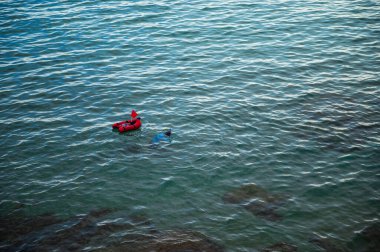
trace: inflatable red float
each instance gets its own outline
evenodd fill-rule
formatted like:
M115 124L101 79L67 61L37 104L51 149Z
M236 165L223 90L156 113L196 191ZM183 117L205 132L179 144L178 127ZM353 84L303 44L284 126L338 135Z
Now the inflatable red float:
M134 111L136 110L132 110L131 117L131 119L129 120L118 122L112 125L112 126L115 130L116 128L118 129L120 133L138 129L141 127L142 123L141 124L141 119L138 117L137 116L138 114Z

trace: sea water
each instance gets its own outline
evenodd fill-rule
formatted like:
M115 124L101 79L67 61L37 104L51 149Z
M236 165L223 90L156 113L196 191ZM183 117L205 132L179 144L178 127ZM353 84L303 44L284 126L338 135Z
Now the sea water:
M5 0L0 2L0 209L1 215L10 218L15 211L25 216L36 216L47 213L67 218L99 209L111 208L130 213L144 213L159 230L185 229L202 233L230 251L254 251L280 241L295 245L301 251L321 251L308 241L314 236L329 237L345 242L350 240L354 233L379 220L380 120L380 2L373 0L288 0L238 1L234 0L82 1L17 1ZM286 195L287 200L277 211L283 220L274 222L256 216L239 205L222 202L223 194L247 184L255 184L270 193ZM112 130L111 124L128 118L132 109L136 109L144 124L138 131L121 134ZM171 143L150 148L152 136L170 128L173 132Z

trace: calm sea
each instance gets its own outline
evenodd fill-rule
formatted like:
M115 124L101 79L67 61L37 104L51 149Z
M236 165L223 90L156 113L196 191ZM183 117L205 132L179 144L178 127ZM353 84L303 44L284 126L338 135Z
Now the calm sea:
M344 242L350 241L354 233L378 221L380 216L380 2L375 0L266 0L258 1L238 0L74 1L24 1L2 0L0 5L0 211L2 218L12 218L15 214L30 217L49 213L65 218L87 213L96 209L115 209L120 212L144 214L159 230L183 229L199 232L231 251L255 251L281 241L297 246L300 251L322 251L308 240L315 236L328 237ZM240 205L223 202L223 195L247 184L255 184L271 195L285 195L287 200L276 209L281 221L271 221L254 214ZM140 130L124 134L112 131L111 124L128 118L132 108L138 112L144 124ZM170 128L173 132L171 143L152 147L150 141L154 135ZM100 246L107 241L92 242Z

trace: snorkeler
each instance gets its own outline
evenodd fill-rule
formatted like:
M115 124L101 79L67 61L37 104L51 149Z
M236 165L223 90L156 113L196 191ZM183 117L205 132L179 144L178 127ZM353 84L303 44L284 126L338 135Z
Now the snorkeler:
M172 133L170 128L168 131L167 129L167 131L163 133L159 133L154 136L152 140L152 144L159 144L161 142L165 142L169 143L171 140L170 138Z

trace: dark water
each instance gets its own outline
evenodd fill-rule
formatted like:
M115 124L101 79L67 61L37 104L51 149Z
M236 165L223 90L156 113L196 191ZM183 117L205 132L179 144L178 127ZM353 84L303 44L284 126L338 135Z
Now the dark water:
M99 209L113 209L131 214L144 214L160 230L184 229L200 232L230 251L254 251L280 241L295 245L301 251L322 251L308 240L315 236L328 237L344 242L349 242L355 232L379 221L380 129L380 2L359 0L314 1L310 0L256 1L164 1L0 1L0 189L0 213L9 220L15 214L30 217L48 213L67 218ZM223 201L223 195L244 185L253 183L272 195L285 195L286 200L275 208L281 219L274 221L251 212L240 205ZM141 130L124 135L111 130L112 123L128 118L131 109L136 109L144 122ZM149 142L155 134L169 128L173 130L172 143L151 148ZM104 245L105 240L91 241L94 247Z

